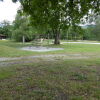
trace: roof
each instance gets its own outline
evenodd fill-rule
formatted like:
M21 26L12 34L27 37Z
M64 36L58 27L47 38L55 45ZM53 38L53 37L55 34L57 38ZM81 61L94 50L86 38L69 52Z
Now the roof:
M1 37L2 35L2 37L7 35L0 34Z

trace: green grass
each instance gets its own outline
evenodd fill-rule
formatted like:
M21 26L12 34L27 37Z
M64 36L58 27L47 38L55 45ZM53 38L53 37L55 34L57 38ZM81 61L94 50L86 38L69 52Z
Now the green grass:
M8 62L3 62L4 64L9 63L5 66L2 64L0 64L0 100L100 100L100 47L99 45L85 44L67 44L56 46L58 45L48 45L51 47L59 47L64 48L64 50L58 51L48 52L44 53L40 53L24 51L18 49L22 47L32 45L29 43L24 44L8 41L0 41L0 57L8 57L25 56L41 54L80 54L84 56L89 57L88 59L63 59L59 57L46 59L42 58L26 59ZM11 62L15 63L17 64L11 64ZM23 63L26 62L28 63Z
M17 42L9 40L0 40L0 45L8 46L9 47L18 48L30 45L32 43L27 43L23 44L22 42Z
M20 50L21 47L29 46L33 44L31 43L26 43L24 44L11 41L5 40L7 41L0 41L0 57L9 57L24 56L32 55L49 54L67 54L72 53L70 54L74 53L76 54L77 52L77 54L81 53L86 54L94 54L98 55L100 54L99 50L100 52L100 47L99 45L91 44L74 44L70 43L72 44L67 43L62 45L57 46L59 45L50 45L47 47L65 48L63 49L65 50L54 51L46 52L38 53L40 52L25 51ZM44 45L46 46L48 45Z
M38 59L34 61L33 62L33 63L24 64L12 65L3 71L1 75L0 73L0 100L100 100L100 59L98 59L92 60L94 59L86 60L63 60L59 59L58 61L46 61L42 59ZM11 73L9 76L9 72ZM3 78L2 76L3 74Z
M66 52L64 53L71 52L81 52L79 53L84 52L99 52L100 50L100 45L90 44L71 44L73 43L69 44L71 43L67 43L59 46L57 45L50 45L53 47L60 47L65 49L61 51L56 51L59 52Z
M14 76L14 71L11 70L13 69L7 68L0 68L0 80L11 77L13 74Z
M2 41L1 39L0 44L0 57L13 57L26 56L35 55L36 53L37 52L25 51L20 50L21 47L32 45L30 43L22 44L24 43L19 43L11 41L5 40L7 41Z
M7 46L0 45L0 57L16 57L23 56L34 55L35 53L34 52L22 51L16 48L11 47Z

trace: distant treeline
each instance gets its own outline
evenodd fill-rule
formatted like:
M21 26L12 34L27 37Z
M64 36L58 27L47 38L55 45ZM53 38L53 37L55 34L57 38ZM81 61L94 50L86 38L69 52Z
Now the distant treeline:
M26 43L27 41L31 41L37 38L46 38L53 39L55 34L52 33L54 32L50 30L44 31L46 30L40 27L36 29L36 27L32 27L31 23L30 22L28 17L24 16L25 17L18 15L20 14L17 14L15 19L11 25L8 21L4 21L0 23L0 34L6 35L7 38L12 39L19 42L23 41L23 35L25 38ZM70 26L72 27L66 28L67 29L61 31L60 37L61 39L70 40L100 40L100 17L98 17L95 22L95 25L90 25L82 27L78 26L76 27Z

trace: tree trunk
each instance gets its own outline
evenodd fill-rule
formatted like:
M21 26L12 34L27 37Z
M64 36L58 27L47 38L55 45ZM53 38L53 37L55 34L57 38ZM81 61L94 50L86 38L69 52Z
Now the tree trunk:
M60 44L60 30L54 30L54 37L55 41L54 39L54 44L56 44L56 45Z

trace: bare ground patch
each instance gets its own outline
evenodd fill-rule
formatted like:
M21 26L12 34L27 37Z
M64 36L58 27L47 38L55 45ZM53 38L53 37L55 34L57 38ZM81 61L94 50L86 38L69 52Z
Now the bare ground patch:
M68 59L88 59L89 57L85 55L79 54L53 54L55 55L51 54L49 55L41 55L33 56L19 57L9 58L11 57L6 58L8 57L1 57L0 60L0 66L7 66L19 64L30 63L36 61L37 59L41 59L47 61L63 60Z

